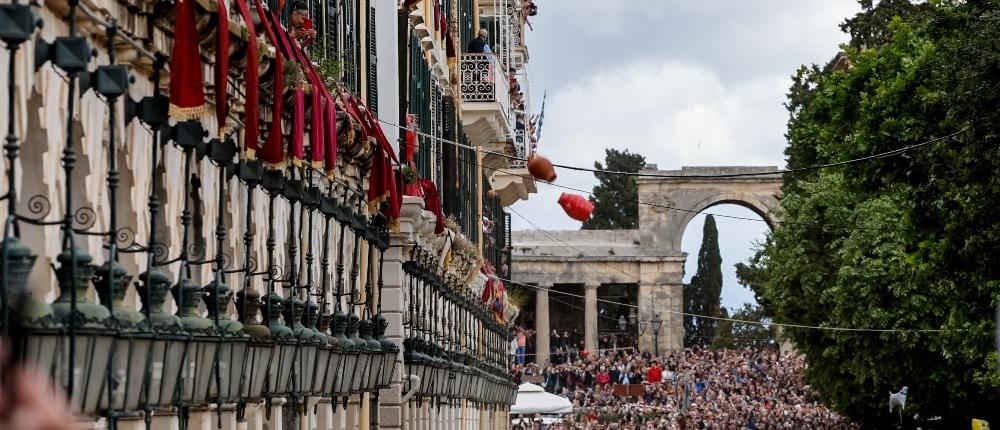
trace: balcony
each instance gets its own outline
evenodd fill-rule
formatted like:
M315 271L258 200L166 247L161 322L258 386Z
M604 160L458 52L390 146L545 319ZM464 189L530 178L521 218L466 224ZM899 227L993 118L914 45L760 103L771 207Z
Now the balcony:
M505 153L519 158L514 160L509 160L509 168L495 171L490 178L490 186L497 194L502 206L507 207L519 200L527 200L530 194L537 192L536 185L527 169L525 160L530 154L530 149L523 129L515 130L515 137L513 142Z
M462 120L463 127L473 144L492 151L503 151L506 143L513 132L513 117L509 92L509 86L505 70L493 54L475 54L463 53L460 62L460 81Z

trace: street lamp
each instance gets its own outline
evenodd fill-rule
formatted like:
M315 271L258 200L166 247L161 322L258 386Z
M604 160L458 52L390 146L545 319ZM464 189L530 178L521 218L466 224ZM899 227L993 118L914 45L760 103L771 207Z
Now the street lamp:
M660 330L662 326L662 320L657 312L651 322L654 338L654 351L656 356L659 356L658 351L658 337Z
M70 396L71 411L87 415L92 415L98 412L101 391L103 386L116 334L107 324L111 314L104 306L89 301L86 295L87 285L93 276L95 268L91 263L93 257L71 244L56 259L62 264L56 272L61 291L59 298L52 305L53 315L66 326L74 326L68 337L63 338L66 343L63 349L74 352L58 357L63 361L57 367L60 371L58 375L63 385Z
M617 324L620 332L625 332L626 329L628 324L624 315L620 315Z

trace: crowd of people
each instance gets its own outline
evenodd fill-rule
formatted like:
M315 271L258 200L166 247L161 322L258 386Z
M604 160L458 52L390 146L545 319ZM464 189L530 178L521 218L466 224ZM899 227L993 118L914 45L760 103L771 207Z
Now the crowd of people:
M590 354L558 364L515 364L511 371L517 383L534 381L548 392L565 397L572 402L575 412L549 428L598 429L785 429L810 430L856 428L819 402L802 377L806 365L799 357L779 355L777 350L715 350L692 348L660 357L619 349ZM534 417L527 417L526 428L534 428Z

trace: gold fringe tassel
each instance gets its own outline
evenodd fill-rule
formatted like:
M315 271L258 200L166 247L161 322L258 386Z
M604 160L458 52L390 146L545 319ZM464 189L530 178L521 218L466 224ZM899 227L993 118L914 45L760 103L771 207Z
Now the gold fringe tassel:
M204 104L192 107L181 107L170 103L169 108L169 115L179 121L183 121L187 120L196 119L207 111L206 105Z

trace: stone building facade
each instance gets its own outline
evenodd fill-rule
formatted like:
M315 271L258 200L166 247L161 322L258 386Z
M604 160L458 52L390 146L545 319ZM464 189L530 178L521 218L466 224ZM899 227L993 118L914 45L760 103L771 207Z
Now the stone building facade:
M666 351L682 349L684 334L682 310L684 265L687 254L681 251L682 236L688 223L699 213L715 205L729 203L747 207L771 224L777 220L778 199L782 178L775 167L684 167L679 170L658 170L655 165L650 165L642 172L651 176L637 177L639 208L638 228L634 230L516 231L512 234L514 271L512 281L535 286L536 362L546 363L550 346L550 299L554 285L583 285L584 307L583 331L585 350L596 350L598 342L598 303L606 286L622 285L635 290L636 302L628 305L635 307L634 321L624 321L622 326L638 337L638 348L643 351ZM653 321L661 321L659 330L654 329Z
M70 396L73 411L95 428L308 429L351 428L505 428L513 388L505 377L508 306L487 308L482 298L494 272L509 277L510 266L505 206L534 192L533 180L512 175L532 150L524 133L529 111L511 86L527 60L520 0L305 1L317 39L310 47L301 46L290 21L294 1L237 0L54 0L29 4L13 2L0 7L0 76L11 85L0 87L0 129L7 133L0 208L7 220L0 264L8 300L3 300L4 333L27 333L26 359ZM205 109L169 110L166 105L180 103L173 84L182 75L198 75ZM175 46L185 38L183 3L191 7L196 64L177 67ZM497 33L493 58L461 52L481 26ZM257 49L258 82L248 81L251 49ZM246 138L254 110L258 139ZM266 378L254 396L250 374ZM273 141L281 145L276 158L267 158ZM227 50L228 70L220 67L220 50ZM355 363L354 374L333 364ZM246 100L254 86L258 103Z

